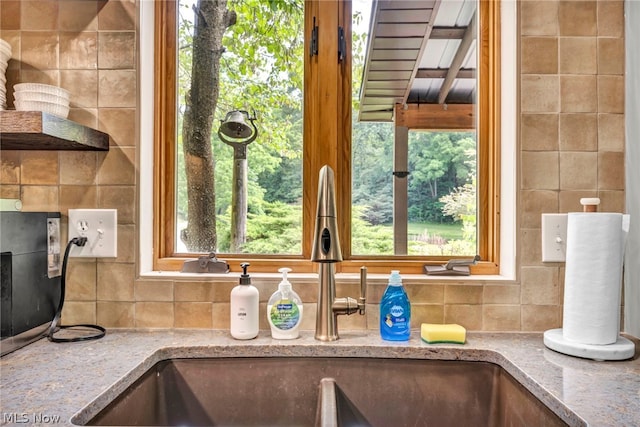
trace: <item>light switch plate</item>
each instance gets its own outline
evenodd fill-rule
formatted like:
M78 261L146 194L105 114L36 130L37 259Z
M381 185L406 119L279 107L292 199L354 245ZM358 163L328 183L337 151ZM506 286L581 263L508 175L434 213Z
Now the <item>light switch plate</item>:
M566 262L567 221L567 214L542 214L542 262Z
M81 247L73 245L69 254L70 257L117 257L117 209L69 209L68 214L69 219L68 228L69 241L75 237L87 237L87 243Z

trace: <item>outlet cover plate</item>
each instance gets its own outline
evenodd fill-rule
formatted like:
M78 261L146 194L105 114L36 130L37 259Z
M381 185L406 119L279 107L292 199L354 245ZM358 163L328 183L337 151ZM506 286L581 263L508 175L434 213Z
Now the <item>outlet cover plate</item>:
M76 237L87 237L87 243L81 247L73 245L69 254L70 257L93 257L97 258L102 257L117 257L117 209L69 209L68 214L68 236L70 240Z
M566 262L567 233L567 214L542 214L542 262Z

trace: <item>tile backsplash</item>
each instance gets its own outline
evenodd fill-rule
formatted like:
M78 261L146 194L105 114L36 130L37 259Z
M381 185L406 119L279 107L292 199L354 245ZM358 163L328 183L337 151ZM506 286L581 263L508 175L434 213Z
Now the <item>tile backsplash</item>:
M1 0L0 5L0 37L12 44L14 54L7 71L8 87L19 82L39 82L59 85L71 91L70 119L111 134L109 152L2 151L1 155L0 197L22 199L25 210L66 212L70 208L118 208L118 259L74 259L69 264L67 301L63 315L65 323L98 323L107 327L169 328L228 328L229 292L236 282L138 279L136 275L137 208L136 204L138 143L136 139L137 79L137 3L133 0ZM422 322L457 322L472 330L501 331L540 331L561 326L562 310L563 264L542 264L540 244L540 213L578 211L580 197L601 197L603 210L624 211L624 43L623 0L579 1L519 1L520 120L519 125L518 278L515 283L467 282L461 281L421 284L405 281L412 303L414 328ZM317 284L308 280L298 282L291 280L306 304L303 329L313 329ZM353 316L339 320L341 329L377 328L377 304L370 304L367 317ZM264 313L267 297L278 287L276 278L261 284L261 309ZM377 281L369 287L370 301L379 301L385 285ZM358 290L352 283L338 283L338 293L356 295ZM13 105L12 90L7 91L9 107ZM269 328L263 314L261 328Z

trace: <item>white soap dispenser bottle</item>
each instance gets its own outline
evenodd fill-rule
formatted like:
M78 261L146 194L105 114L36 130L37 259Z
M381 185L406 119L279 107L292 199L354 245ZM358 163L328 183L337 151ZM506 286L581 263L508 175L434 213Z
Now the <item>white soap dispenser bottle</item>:
M240 277L239 285L232 289L230 297L230 331L233 338L238 339L253 339L258 335L259 329L259 291L251 283L251 279L247 271L248 263L241 264L243 271Z
M287 280L287 273L292 270L289 268L281 268L278 270L282 275L282 280L279 285L277 290L270 298L267 305L267 315L268 321L271 327L272 337L275 339L296 339L299 335L299 328L302 320L303 310L303 305L301 300L297 293L293 291L291 283Z

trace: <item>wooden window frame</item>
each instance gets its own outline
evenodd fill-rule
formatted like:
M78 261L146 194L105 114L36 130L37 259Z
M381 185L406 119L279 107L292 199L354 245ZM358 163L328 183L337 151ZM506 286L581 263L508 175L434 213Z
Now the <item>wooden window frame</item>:
M315 16L320 38L318 55L309 57L309 39L305 38L304 70L305 74L303 173L303 238L301 255L222 254L233 271L239 271L239 263L249 261L254 272L273 272L283 265L291 267L294 272L317 272L317 266L310 261L316 203L318 171L326 163L336 172L336 193L339 218L350 219L339 221L339 231L344 261L336 265L337 272L356 273L365 264L371 273L387 273L391 268L400 270L405 274L421 274L426 263L442 263L446 257L402 256L352 256L351 251L350 225L351 209L351 54L339 65L337 59L337 26L345 28L349 53L351 49L351 2L339 0L323 1L308 1L305 14L305 34L309 34ZM179 271L184 261L195 255L175 253L175 213L176 99L175 83L177 76L177 33L176 16L177 0L155 1L154 116L154 205L153 268L157 271ZM500 2L492 0L479 0L480 32L478 86L477 126L478 144L478 249L483 261L471 269L473 274L499 274L500 116Z

